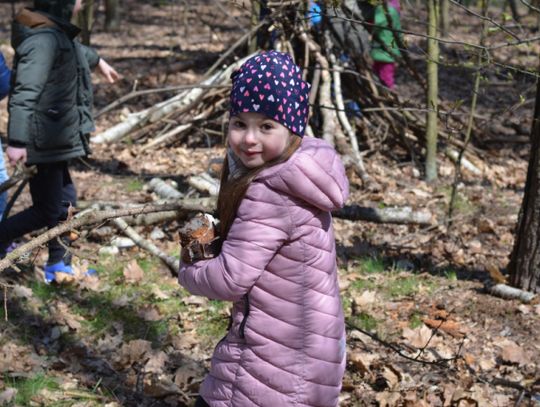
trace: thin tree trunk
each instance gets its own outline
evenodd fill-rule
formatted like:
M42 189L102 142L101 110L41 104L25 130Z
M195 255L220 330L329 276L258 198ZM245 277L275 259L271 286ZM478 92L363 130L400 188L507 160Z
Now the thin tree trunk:
M516 231L516 238L508 268L510 275L510 284L525 291L538 292L540 281L540 81L538 81L533 124L531 132L531 148L524 196L521 208Z
M449 1L447 0L440 0L440 19L441 33L444 37L445 36L447 35L450 27L449 5Z
M91 41L91 29L93 24L94 6L94 0L86 0L84 7L77 17L79 27L81 28L81 42L85 45L89 46Z
M120 19L119 0L106 0L105 5L105 31L118 31L120 23Z
M438 74L439 46L436 39L438 30L439 0L428 0L428 12L429 16L428 23L428 49L427 72L428 79L427 102L428 107L426 129L426 181L431 182L437 178L437 163L436 159L437 151L438 125L437 111L438 107Z

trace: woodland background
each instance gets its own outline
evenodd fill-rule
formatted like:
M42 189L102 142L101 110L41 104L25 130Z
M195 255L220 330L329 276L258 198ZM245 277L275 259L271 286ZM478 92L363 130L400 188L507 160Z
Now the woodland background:
M537 15L524 1L517 1L520 23L514 21L504 1L491 1L485 15L480 2L472 1L467 9L450 0L448 31L439 33L439 110L429 108L421 81L427 79L427 1L402 0L402 22L409 61L401 61L394 93L381 89L367 68L359 71L364 85L357 97L363 116L350 121L364 168L359 168L353 142L345 150L351 187L350 208L364 208L360 218L345 214L335 217L340 281L348 329L348 362L340 406L540 406L540 306L535 302L504 299L488 293L493 284L507 282L506 270L514 242L527 173L540 50ZM142 240L155 246L151 251L126 238L126 223L103 220L73 230L77 270L82 275L88 265L98 268L99 279L82 279L51 286L42 283L43 247L37 245L0 274L3 302L0 312L0 406L187 406L194 402L215 344L225 334L229 304L192 296L178 286L173 270L179 255L178 231L197 208L211 211L211 197L215 190L215 162L222 157L227 88L213 87L157 120L145 120L116 142L93 143L93 156L74 164L73 174L83 208L140 213L169 197L167 212L125 219ZM221 0L145 1L121 0L118 30L106 32L104 2L96 3L90 43L123 75L119 84L110 85L94 75L96 113L135 91L146 90L98 115L96 137L137 113L192 89L164 89L202 83L217 60L216 73L249 54L245 41L228 54L232 45L249 34L252 24L252 3ZM430 110L439 114L437 180L425 182L425 117ZM0 48L10 61L14 53L9 44L11 11L31 2L0 2ZM364 218L389 208L409 209L400 223ZM0 103L0 133L5 136L7 118L6 101ZM31 202L25 189L16 202L14 212ZM465 147L463 157L472 166L456 166L454 155ZM329 55L318 37L300 22L299 26ZM313 133L323 135L324 119L312 123ZM466 136L471 111L474 118L469 140ZM297 31L289 40L304 45ZM450 219L448 214L453 189L455 198ZM324 116L319 106L315 106L316 118ZM470 109L474 93L477 97L476 109ZM480 40L490 52L481 52Z

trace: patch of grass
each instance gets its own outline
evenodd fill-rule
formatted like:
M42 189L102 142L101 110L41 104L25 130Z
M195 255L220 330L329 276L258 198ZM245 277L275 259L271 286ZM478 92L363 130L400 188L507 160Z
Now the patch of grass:
M59 389L59 385L54 379L43 374L39 374L33 377L25 379L15 379L5 376L4 380L9 388L10 387L17 389L17 393L15 399L15 405L24 406L28 406L33 405L31 399L42 390L45 389L52 391Z
M419 327L423 325L423 322L421 318L421 314L417 312L415 312L410 316L409 323L410 328L414 329Z
M359 263L359 269L361 273L366 274L371 274L380 273L384 272L385 266L384 268L384 264L382 260L377 258L373 258L369 257L371 258L362 259Z
M375 283L367 279L360 279L353 281L351 284L351 288L358 291L365 290L372 290L376 288L377 286Z
M126 188L127 192L132 192L141 191L143 188L144 187L144 183L138 179L132 179L127 183Z
M448 280L452 281L456 281L458 280L457 273L455 270L450 269L444 272L444 275Z
M349 323L354 326L362 329L369 332L374 332L378 325L378 320L366 312L362 312L349 318Z
M419 289L419 282L417 277L413 275L405 277L399 277L394 280L388 284L387 289L387 294L391 297L405 297L410 296L416 293Z
M206 318L202 319L198 321L197 332L199 335L204 336L210 338L219 338L225 335L229 320L222 314L211 313L206 315Z
M35 297L45 302L52 299L56 296L58 290L56 286L43 283L44 282L33 281L31 285L32 292Z

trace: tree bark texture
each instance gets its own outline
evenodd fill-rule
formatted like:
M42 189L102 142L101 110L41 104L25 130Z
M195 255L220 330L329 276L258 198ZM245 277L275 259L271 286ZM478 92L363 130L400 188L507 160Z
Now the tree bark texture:
M519 216L515 242L508 268L510 275L510 285L530 292L538 292L540 281L540 82L538 82L533 123L531 134L531 148L524 196Z

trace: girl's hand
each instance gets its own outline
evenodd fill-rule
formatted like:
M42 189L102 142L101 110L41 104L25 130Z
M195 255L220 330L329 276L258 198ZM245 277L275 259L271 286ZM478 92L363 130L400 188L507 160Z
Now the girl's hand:
M27 152L26 148L21 148L8 146L6 150L6 154L11 165L16 165L20 160L24 164L27 160Z
M100 58L98 65L99 70L101 74L109 83L113 83L117 81L120 77L120 76L115 69L104 60L105 59Z

